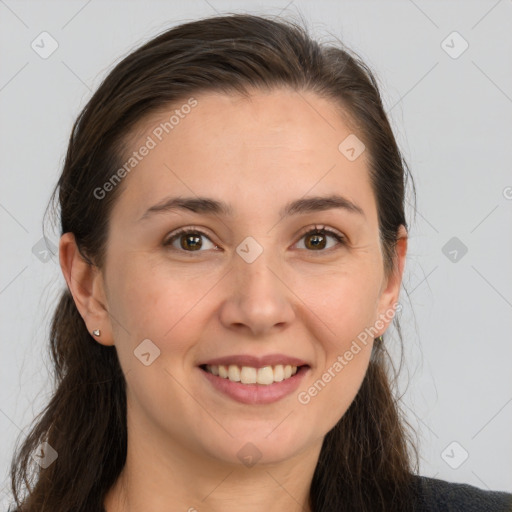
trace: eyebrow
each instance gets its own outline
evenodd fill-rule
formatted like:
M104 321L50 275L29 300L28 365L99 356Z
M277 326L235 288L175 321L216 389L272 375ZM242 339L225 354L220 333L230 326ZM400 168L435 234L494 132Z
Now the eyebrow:
M186 210L201 214L218 215L228 217L233 217L234 213L232 207L226 203L211 198L201 197L169 197L164 199L160 202L152 206L140 217L139 221L150 218L154 214L173 211ZM279 213L281 219L293 215L304 214L332 209L340 209L352 214L356 214L361 216L366 217L363 209L359 206L345 197L336 194L327 196L316 196L298 199L290 202L283 207Z

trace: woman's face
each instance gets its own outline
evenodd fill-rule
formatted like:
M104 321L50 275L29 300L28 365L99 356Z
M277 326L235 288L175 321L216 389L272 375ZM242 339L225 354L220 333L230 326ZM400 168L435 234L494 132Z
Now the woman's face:
M114 342L127 382L129 435L158 441L160 453L182 451L188 456L233 463L276 462L319 449L323 437L344 414L358 391L368 366L374 337L364 334L370 327L375 337L383 333L390 322L400 286L400 277L385 279L375 200L370 186L367 154L330 102L311 93L276 90L270 93L255 92L248 101L241 96L205 93L144 121L132 138L126 161L137 151L120 186L124 188L111 214L105 266L97 278L108 314L102 325L102 343ZM406 240L399 244L401 274ZM187 207L169 203L178 197ZM177 108L178 112L170 124L164 125ZM177 234L184 227L192 233Z

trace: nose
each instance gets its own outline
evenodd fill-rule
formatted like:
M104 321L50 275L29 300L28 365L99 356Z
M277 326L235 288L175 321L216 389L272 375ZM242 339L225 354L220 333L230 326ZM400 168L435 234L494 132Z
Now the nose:
M294 295L286 283L286 279L280 266L267 258L267 250L251 263L246 262L236 254L232 270L228 275L230 292L220 309L220 319L225 328L258 337L270 334L274 331L284 330L294 319L293 299Z

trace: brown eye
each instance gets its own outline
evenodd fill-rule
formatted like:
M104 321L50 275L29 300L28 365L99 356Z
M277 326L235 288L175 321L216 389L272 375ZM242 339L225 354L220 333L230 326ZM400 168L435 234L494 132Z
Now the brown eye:
M202 245L201 236L203 235L199 235L190 233L186 233L180 235L179 239L181 248L186 249L184 250L190 249L195 251L200 249Z
M177 251L192 252L202 251L204 243L202 239L207 238L212 247L205 247L207 249L216 247L206 234L194 228L186 228L172 234L164 243L164 246L170 246Z
M305 244L307 248L311 248L316 249L320 248L321 249L325 248L327 242L326 241L326 236L323 234L314 233L306 235L306 242Z
M333 246L327 247L329 238L334 239L340 245L345 245L346 241L344 236L337 232L326 228L316 228L307 232L302 236L301 240L304 239L304 248L314 252L327 252L322 249L331 249ZM335 242L334 246L337 246Z

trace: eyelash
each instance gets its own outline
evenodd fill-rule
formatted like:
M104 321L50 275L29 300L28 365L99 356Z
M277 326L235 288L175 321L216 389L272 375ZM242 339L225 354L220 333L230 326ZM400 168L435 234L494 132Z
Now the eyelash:
M320 226L316 225L313 227L309 227L302 231L299 237L300 240L307 235L320 234L331 236L336 239L338 243L342 246L346 245L346 237L339 232L325 226ZM186 227L178 230L173 233L164 241L163 245L167 247L171 246L174 241L179 238L179 236L186 234L198 234L206 237L211 241L209 236L203 230L193 227ZM176 249L172 248L170 249L178 252L189 253L192 257L195 252L205 252L203 251L186 251L182 249ZM331 249L317 251L304 249L308 252L313 253L317 252L320 253L330 253L334 248L329 248Z

